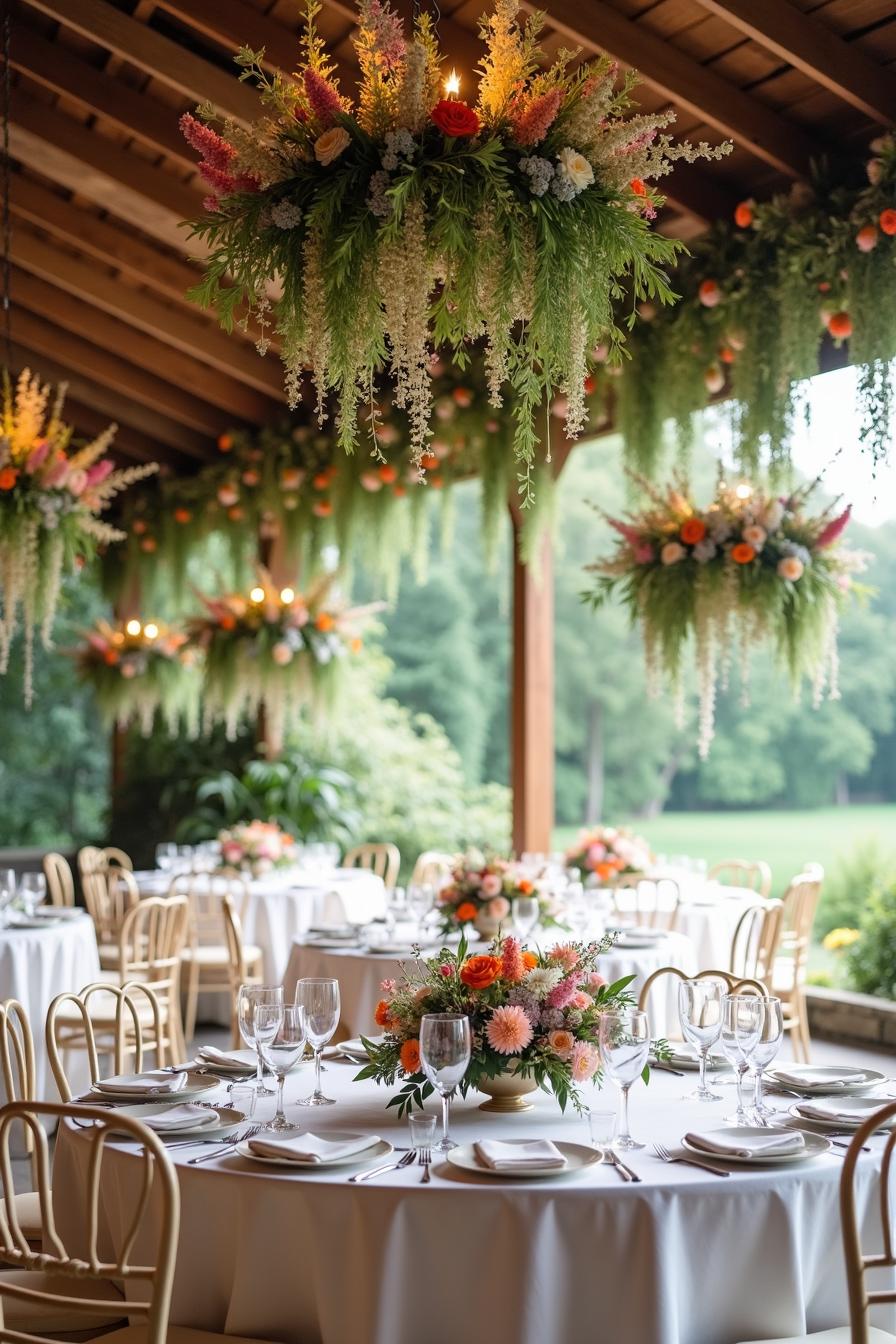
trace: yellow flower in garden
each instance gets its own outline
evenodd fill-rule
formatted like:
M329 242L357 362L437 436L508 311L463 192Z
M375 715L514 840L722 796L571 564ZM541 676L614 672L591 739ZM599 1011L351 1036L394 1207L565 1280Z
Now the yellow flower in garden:
M823 946L826 950L835 952L845 950L857 942L861 936L858 929L846 927L839 927L830 931L823 940Z

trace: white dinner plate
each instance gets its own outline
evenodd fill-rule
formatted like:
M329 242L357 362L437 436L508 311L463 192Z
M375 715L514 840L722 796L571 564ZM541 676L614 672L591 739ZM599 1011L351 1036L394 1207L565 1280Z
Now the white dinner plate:
M242 1125L247 1118L243 1112L233 1108L223 1106L219 1108L210 1108L217 1117L215 1123L187 1125L177 1129L170 1129L163 1131L153 1130L157 1137L165 1141L179 1142L192 1138L223 1138L232 1133ZM150 1104L119 1107L115 1114L124 1114L139 1120L143 1120L150 1116L162 1114L172 1107L167 1104ZM110 1131L113 1135L122 1132L114 1130L114 1121Z
M343 1053L357 1058L359 1062L367 1062L369 1056L360 1037L339 1043L338 1048ZM386 1036L378 1035L366 1037L372 1045L380 1045L384 1043Z
M845 1096L860 1094L889 1081L887 1075L871 1069L831 1066L789 1065L783 1072L796 1078L802 1073L806 1080L801 1086L791 1078L782 1078L778 1069L768 1069L767 1074L770 1083L786 1092L798 1093L805 1097L832 1096ZM852 1081L846 1083L838 1082L845 1074L852 1075Z
M385 1160L395 1151L392 1145L384 1139L379 1139L377 1143L362 1151L337 1160L324 1163L300 1162L290 1158L280 1158L255 1153L250 1149L248 1141L241 1141L235 1148L236 1153L249 1160L260 1164L287 1167L304 1172L323 1172L335 1167L358 1166L368 1165L372 1162ZM334 1140L343 1139L347 1141L358 1135L344 1132L335 1132L326 1136ZM265 1136L276 1142L276 1136Z
M742 1166L759 1165L787 1165L807 1160L830 1151L831 1146L830 1141L821 1135L803 1131L804 1147L794 1152L775 1154L754 1154L748 1157L719 1153L690 1143L686 1137L682 1139L682 1147L693 1154L714 1162L731 1163ZM738 1127L732 1126L724 1131L727 1137L737 1137L739 1133L748 1136L754 1136L758 1133L767 1135L769 1130L750 1127Z
M5 928L11 931L24 931L50 928L62 921L52 919L12 914Z
M673 1053L671 1058L667 1062L673 1067L690 1071L699 1071L699 1059L696 1051L689 1051L687 1047L677 1043L671 1046ZM733 1070L728 1060L720 1053L710 1051L707 1062L707 1073L729 1072Z
M305 945L311 949L328 950L361 951L361 946L357 938L326 937L310 937L306 939Z
M130 1093L121 1090L111 1091L103 1091L101 1084L92 1084L90 1090L91 1097L95 1097L97 1101L130 1104L153 1101L157 1102L161 1099L173 1105L221 1086L219 1078L211 1078L203 1074L191 1072L186 1075L186 1084L175 1092L161 1094L144 1091Z
M615 942L611 951L618 950L646 950L655 948L667 935L662 934L655 938L632 934L621 936Z
M552 1167L530 1168L524 1171L495 1170L482 1163L477 1156L473 1145L462 1145L448 1151L445 1155L452 1164L466 1171L493 1178L518 1180L543 1179L550 1177L562 1177L579 1172L590 1166L601 1162L602 1156L598 1151L584 1145L558 1141L553 1141L566 1160L566 1166L562 1168ZM523 1145L531 1141L527 1139L513 1139L506 1142Z
M852 1129L856 1130L874 1113L868 1109L868 1096L857 1095L824 1099L834 1101L841 1112L856 1111L853 1117L831 1115L825 1119L815 1115L805 1114L802 1108L805 1104L809 1104L810 1099L795 1103L789 1110L789 1114L802 1122L810 1123L822 1129L839 1131ZM891 1129L896 1125L896 1115L879 1127ZM887 1105L893 1098L879 1098L880 1107Z
M413 955L414 947L408 943L399 943L385 943L365 946L364 950L371 954L377 954L388 955L394 957L409 957Z
M243 1050L231 1052L245 1058L239 1063L235 1061L230 1063L214 1059L207 1059L202 1057L201 1050L196 1052L196 1062L203 1067L225 1076L232 1076L236 1078L247 1078L256 1072L257 1058L255 1051Z
M50 906L49 905L38 908L34 913L34 919L51 923L85 919L86 911L79 908Z

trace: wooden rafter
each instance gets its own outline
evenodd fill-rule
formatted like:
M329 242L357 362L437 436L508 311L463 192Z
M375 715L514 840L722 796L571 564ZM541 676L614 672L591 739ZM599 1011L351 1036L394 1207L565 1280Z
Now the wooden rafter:
M700 0L701 5L827 88L879 124L890 125L896 123L896 83L891 72L865 55L855 44L844 40L824 23L799 9L788 0Z
M111 449L114 456L128 458L140 462L158 461L165 471L184 469L187 460L169 447L163 447L152 437L129 426L120 425ZM65 402L65 421L73 425L77 436L84 438L93 437L102 432L109 423L109 417L68 395Z

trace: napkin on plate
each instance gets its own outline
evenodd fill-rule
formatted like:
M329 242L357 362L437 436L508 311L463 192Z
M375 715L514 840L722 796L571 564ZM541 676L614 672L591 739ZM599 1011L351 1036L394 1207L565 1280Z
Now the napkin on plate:
M136 1075L121 1075L98 1081L94 1085L93 1090L109 1094L166 1093L176 1093L186 1085L186 1075L182 1073L172 1074L158 1070Z
M330 1140L308 1132L297 1135L286 1140L268 1140L261 1137L250 1139L247 1144L254 1155L279 1158L306 1165L322 1165L335 1162L363 1152L381 1141L378 1135L358 1135L346 1140Z
M217 1125L219 1117L216 1111L208 1107L188 1102L173 1107L159 1114L141 1118L142 1122L155 1131L161 1133L203 1127L209 1125Z
M197 1053L200 1062L215 1065L219 1065L229 1070L238 1069L247 1073L255 1071L256 1066L254 1062L247 1061L234 1052L223 1051L211 1046L200 1047Z
M804 1136L800 1132L782 1133L770 1133L761 1131L746 1135L742 1132L728 1133L722 1129L709 1132L688 1133L685 1137L691 1145L704 1151L722 1156L750 1158L784 1155L801 1151L806 1147Z
M520 1144L491 1140L474 1143L474 1150L477 1157L483 1164L496 1171L521 1171L551 1167L559 1170L566 1166L566 1159L553 1142L546 1140L536 1140Z
M829 1122L853 1124L857 1126L888 1103L891 1098L878 1098L863 1099L859 1106L841 1109L836 1101L827 1102L823 1101L799 1103L796 1108L802 1117Z
M863 1081L863 1076L860 1070L852 1068L844 1070L842 1074L835 1073L830 1068L822 1067L803 1066L792 1071L785 1069L776 1069L773 1076L773 1081L781 1082L788 1086L805 1089L809 1088L821 1091L841 1089Z

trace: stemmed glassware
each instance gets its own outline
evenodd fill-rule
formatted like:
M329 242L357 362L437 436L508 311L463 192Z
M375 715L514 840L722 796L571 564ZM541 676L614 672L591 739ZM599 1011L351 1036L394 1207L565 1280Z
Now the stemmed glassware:
M16 896L16 874L13 868L0 868L0 920L4 925L8 922L9 908Z
M764 1000L757 995L736 995L726 994L722 1002L722 1027L720 1039L722 1049L735 1071L737 1086L737 1110L735 1116L726 1118L736 1125L750 1126L753 1119L745 1107L743 1097L743 1079L760 1039L764 1010Z
M620 1089L622 1097L622 1113L620 1129L614 1145L617 1149L626 1150L640 1149L645 1146L631 1137L629 1122L629 1092L632 1085L642 1074L648 1059L650 1040L648 1019L645 1012L627 1009L616 1013L607 1013L600 1017L600 1051L605 1071Z
M340 996L338 979L330 978L303 978L297 982L295 997L295 1004L304 1008L306 1037L314 1052L315 1070L315 1087L311 1095L298 1101L298 1105L315 1106L335 1104L335 1099L327 1098L321 1090L321 1051L334 1034L340 1018Z
M442 1105L442 1138L435 1146L436 1151L447 1152L457 1146L449 1134L450 1101L465 1075L471 1059L472 1041L469 1018L463 1014L424 1014L420 1026L420 1062L426 1077L441 1097Z
M582 883L578 881L568 883L563 894L565 907L562 918L578 941L585 938L591 922L591 910Z
M26 914L31 918L37 909L43 902L46 896L46 879L43 872L27 872L22 875L20 890Z
M540 907L538 897L533 895L522 895L514 898L512 902L512 917L515 930L521 942L525 943L526 939L532 934L537 926L540 915Z
M257 1070L255 1088L257 1095L274 1095L273 1091L264 1084L264 1063L256 1027L256 1007L271 1007L283 1009L283 986L243 984L238 991L237 1006L237 1017L240 1033L247 1046L255 1050L257 1055Z
M697 979L683 981L679 986L679 1015L683 1033L686 1040L695 1047L699 1055L699 1082L696 1091L690 1094L690 1098L706 1102L714 1102L722 1099L720 1095L709 1088L706 1082L707 1061L711 1047L718 1041L722 1031L722 1004L725 992L721 982L708 979Z
M424 923L434 904L435 896L435 889L430 885L410 885L407 889L407 899L408 905L415 918L417 925L418 941L422 943L424 939Z
M162 842L156 845L155 854L156 865L160 871L167 874L173 872L177 864L178 848L174 842Z
M287 1073L298 1061L304 1050L306 1040L305 1011L302 1006L293 1004L277 1007L273 1005L255 1006L256 1033L265 1062L278 1079L277 1110L274 1119L266 1124L263 1128L282 1133L296 1132L300 1127L286 1120L283 1101L284 1084Z
M779 1114L777 1109L765 1105L763 1099L763 1073L776 1057L779 1051L783 1037L783 1011L780 999L773 997L763 1000L764 1013L758 1041L750 1062L750 1070L754 1080L753 1112L763 1121Z

